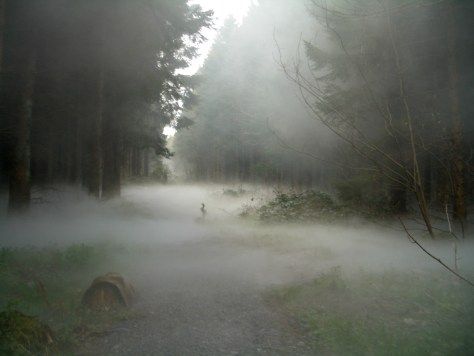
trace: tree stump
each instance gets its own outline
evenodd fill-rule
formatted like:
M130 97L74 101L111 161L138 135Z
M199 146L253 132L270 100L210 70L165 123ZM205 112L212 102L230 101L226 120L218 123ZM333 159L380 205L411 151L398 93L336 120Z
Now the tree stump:
M120 275L116 273L107 273L106 275L95 278L90 286L83 295L82 304L91 308L98 309L109 309L122 306L125 307L130 307L135 294L133 287Z

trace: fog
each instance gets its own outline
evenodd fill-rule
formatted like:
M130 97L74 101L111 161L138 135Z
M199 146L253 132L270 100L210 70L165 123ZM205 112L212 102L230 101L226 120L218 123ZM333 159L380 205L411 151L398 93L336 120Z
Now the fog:
M408 240L400 225L395 222L373 223L358 219L352 219L341 223L261 224L243 219L238 216L244 205L256 205L274 195L268 186L246 186L247 192L241 197L227 197L221 192L235 186L211 185L142 185L125 187L121 198L103 203L92 200L85 195L65 188L52 192L37 193L40 203L35 204L28 215L16 218L1 217L2 246L45 246L111 242L141 249L151 247L155 252L161 247L191 246L203 244L232 251L236 259L230 263L236 274L253 272L261 285L285 281L284 275L293 270L292 278L312 278L319 271L341 265L348 273L359 268L377 271L392 269L405 271L422 270L443 271L443 267L435 263ZM453 259L452 241L428 241L423 244L448 263ZM472 271L474 267L472 259L472 241L468 238L461 242L459 261L463 270ZM200 210L201 203L206 204L207 214L203 221ZM142 257L138 255L131 265L140 266ZM175 263L186 265L188 258L183 256ZM219 268L224 267L221 260Z
M65 0L0 0L0 328L0 354L153 355L286 355L445 354L468 355L473 354L474 296L474 190L473 49L472 24L474 3L457 1L301 0L216 1L200 0L81 1Z
M437 275L441 280L450 281L451 275L412 244L396 224L387 226L356 220L335 224L310 223L306 224L264 224L242 220L237 216L243 204L257 204L273 194L267 186L244 186L247 193L237 198L223 196L223 190L237 187L218 185L155 185L126 186L122 198L104 203L98 203L76 192L64 190L42 193L42 203L35 204L28 216L13 219L2 217L0 231L3 246L66 246L77 243L95 245L107 242L115 261L99 267L106 273L112 269L125 275L133 284L139 296L134 308L141 316L113 328L108 337L87 341L86 350L93 353L136 354L153 353L158 345L164 353L210 353L254 352L256 347L262 352L283 352L291 349L296 353L311 353L305 344L283 327L279 316L270 311L260 295L270 288L305 283L337 267L349 278L366 273L414 273L422 276ZM459 245L459 269L470 275L474 272L472 239L467 239ZM451 241L424 241L425 247L450 264L453 258L453 247ZM208 212L203 221L199 208L204 202Z

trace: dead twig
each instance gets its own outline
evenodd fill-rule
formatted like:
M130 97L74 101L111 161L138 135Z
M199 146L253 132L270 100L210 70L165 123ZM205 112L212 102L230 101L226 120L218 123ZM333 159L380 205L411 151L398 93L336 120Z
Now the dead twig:
M417 245L423 252L443 266L446 269L454 275L468 284L473 287L474 287L474 283L461 275L447 265L439 258L434 255L424 248L414 237L409 231L404 223L400 217L399 220L403 227L410 241L411 242Z

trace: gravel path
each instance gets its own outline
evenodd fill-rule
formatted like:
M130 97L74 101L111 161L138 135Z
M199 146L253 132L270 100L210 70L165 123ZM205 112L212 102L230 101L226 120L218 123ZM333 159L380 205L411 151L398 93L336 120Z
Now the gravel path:
M123 199L102 203L95 202L72 191L68 196L48 197L51 202L47 206L39 205L32 211L29 219L11 219L0 225L0 236L10 238L3 243L10 246L45 245L67 246L74 243L93 243L113 240L115 246L123 245L124 249L111 253L119 259L99 273L118 272L130 280L139 294L132 311L134 317L113 327L105 336L90 339L75 353L81 355L195 355L310 354L296 327L280 313L269 307L264 300L265 291L273 287L308 281L336 266L341 267L347 277L358 271L430 271L443 269L407 242L403 232L355 220L339 224L281 224L267 225L247 223L236 217L242 205L254 205L268 198L271 190L260 187L241 197L224 196L222 186L170 185L142 186L124 188ZM424 239L425 247L445 261L453 259L451 241L431 243ZM464 246L459 251L460 264L469 262L474 252L474 245L463 242ZM201 203L205 203L208 213L204 222L199 220Z
M198 224L183 209L183 218L176 220L177 229L167 229L150 247L142 241L144 250L138 261L136 256L130 256L130 261L122 261L127 271L126 275L133 283L139 294L138 301L133 307L139 316L116 326L107 335L89 340L80 353L87 355L242 355L265 354L309 354L305 344L282 317L272 311L263 299L263 292L273 285L292 280L298 276L294 264L283 254L264 249L241 245L220 237L227 229L209 224ZM199 197L194 197L188 204L194 208L199 206ZM180 235L190 230L195 233L189 240ZM169 216L177 217L168 211L160 213ZM168 219L167 226L173 225ZM247 234L240 232L239 236ZM163 198L158 196L153 199Z
M357 271L406 270L434 269L439 267L427 258L420 258L420 252L408 243L404 234L396 230L355 222L339 226L319 224L267 225L244 223L235 217L240 206L253 202L254 193L238 198L223 197L222 187L173 186L143 187L128 187L118 215L113 208L109 215L97 218L95 225L81 223L81 242L86 235L91 241L101 236L113 237L117 241L133 246L132 252L124 254L116 271L128 277L139 293L138 301L133 307L139 316L116 326L109 334L89 341L80 353L88 355L238 355L270 354L275 355L303 355L311 353L291 322L264 302L264 293L270 288L314 279L317 275L338 265L349 275ZM427 247L447 261L451 256L451 246L429 246L426 240ZM62 225L55 224L57 231L45 230L48 236L64 236ZM198 221L202 201L209 212L204 223ZM462 249L465 254L461 261L467 261L472 249ZM71 229L72 223L68 218L66 227ZM90 215L95 218L97 214L91 211Z
M192 355L307 354L305 345L280 316L273 314L261 297L266 287L260 283L261 271L269 268L268 264L277 262L263 252L251 253L243 249L217 246L210 242L188 243L173 247L164 247L161 251L154 253L154 258L142 261L130 275L140 294L135 308L140 316L135 319L119 324L107 336L94 339L87 347L86 354L141 355ZM282 270L281 265L274 273Z

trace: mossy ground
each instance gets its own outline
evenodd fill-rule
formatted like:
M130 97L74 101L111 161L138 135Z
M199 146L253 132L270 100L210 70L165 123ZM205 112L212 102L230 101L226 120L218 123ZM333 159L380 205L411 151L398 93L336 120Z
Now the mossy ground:
M474 294L472 288L449 278L416 273L387 272L378 274L361 271L345 277L338 267L308 283L270 290L266 294L266 299L271 306L294 321L295 326L304 336L312 350L318 354L354 355L474 355L474 339L472 335L474 324Z
M114 264L110 256L111 246L103 245L90 246L78 243L67 248L50 247L46 248L25 247L19 248L1 248L0 253L0 308L6 321L10 322L13 311L18 311L26 315L35 317L50 328L54 337L54 345L49 345L48 349L53 352L61 353L73 349L87 338L104 333L117 321L132 316L127 310L118 310L105 312L89 310L81 306L81 299L85 290L89 285L93 278L108 271ZM13 354L28 354L31 347L27 345L23 345L21 340L7 330L3 330L1 343L3 352ZM22 328L21 319L16 317L14 325ZM36 351L41 345L35 345Z

